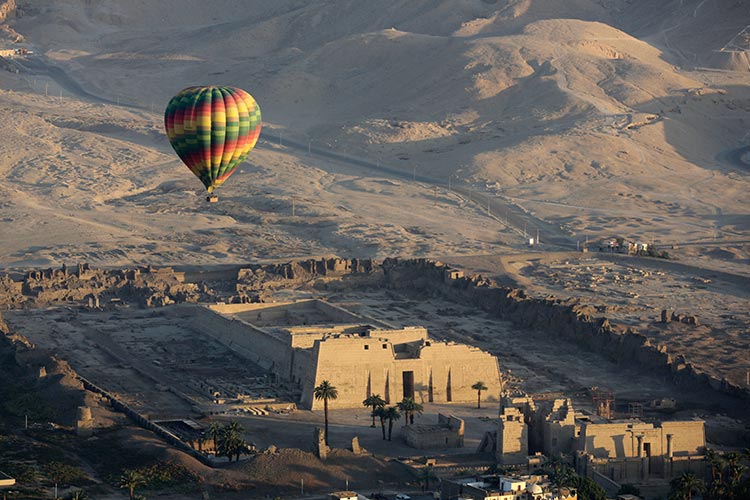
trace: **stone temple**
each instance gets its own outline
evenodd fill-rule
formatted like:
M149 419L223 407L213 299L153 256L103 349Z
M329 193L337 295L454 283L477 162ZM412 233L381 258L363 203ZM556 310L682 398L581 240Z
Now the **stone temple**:
M371 394L378 394L392 405L410 396L420 403L473 402L477 401L477 391L470 387L481 380L488 389L482 392L483 401L500 401L500 378L497 358L477 347L431 339L423 327L395 327L384 322L362 316L320 300L258 304L218 304L199 309L193 326L213 336L239 354L273 373L279 381L295 385L301 395L299 406L306 409L322 409L323 402L313 398L313 389L325 379L338 389L338 398L328 402L331 408L361 408L363 400Z

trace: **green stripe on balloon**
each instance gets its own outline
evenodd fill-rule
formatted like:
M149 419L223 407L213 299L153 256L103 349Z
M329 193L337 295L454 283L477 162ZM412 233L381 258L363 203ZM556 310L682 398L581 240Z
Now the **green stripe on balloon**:
M247 156L255 141L262 125L260 108L250 95L238 88L209 86L211 87L191 87L184 89L171 99L165 111L165 126L173 149L188 167L203 183L209 192L226 180Z

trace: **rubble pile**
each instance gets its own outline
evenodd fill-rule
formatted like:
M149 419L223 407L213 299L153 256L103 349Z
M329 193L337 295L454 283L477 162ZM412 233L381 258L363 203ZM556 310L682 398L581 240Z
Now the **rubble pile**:
M115 270L92 269L88 264L78 264L73 270L64 265L59 269L50 269L28 272L21 281L16 282L7 275L0 276L0 307L13 308L25 306L42 306L54 303L78 303L91 308L101 308L112 307L123 302L133 303L145 307L163 306L174 303L208 301L214 299L212 292L207 287L192 283L185 283L182 275L169 268L156 269L151 267Z
M259 265L241 269L238 274L236 287L237 298L232 301L244 303L251 302L263 302L271 290L287 287L292 283L306 283L314 280L326 278L339 278L349 275L370 275L380 271L379 263L371 259L355 259L327 258L325 259L312 259L279 264Z

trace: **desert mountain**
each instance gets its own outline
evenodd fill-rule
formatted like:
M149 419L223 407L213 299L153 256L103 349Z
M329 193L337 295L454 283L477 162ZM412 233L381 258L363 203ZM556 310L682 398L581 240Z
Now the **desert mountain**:
M436 217L437 195L430 186L380 180L360 171L332 170L331 162L286 149L281 138L390 166L408 180L467 186L515 206L562 229L572 240L616 234L668 242L703 240L719 235L730 241L744 241L750 228L746 207L750 98L750 74L740 33L750 22L750 9L745 1L553 0L394 0L383 2L281 0L273 2L175 0L130 2L71 0L40 0L19 3L18 16L6 22L37 53L20 74L2 75L3 124L2 191L6 212L2 230L16 234L12 243L4 238L2 253L12 262L45 263L71 257L118 264L132 257L170 262L207 258L211 263L299 254L352 252L366 254L483 252L520 244L515 232L496 226L492 237L485 214L463 195ZM262 106L267 141L250 157L246 176L237 176L224 192L233 199L212 212L185 195L198 190L188 171L177 162L161 131L161 109L174 92L194 84L229 84L248 89ZM310 218L303 221L286 219L293 203ZM284 241L282 255L270 248ZM43 219L58 218L48 229Z

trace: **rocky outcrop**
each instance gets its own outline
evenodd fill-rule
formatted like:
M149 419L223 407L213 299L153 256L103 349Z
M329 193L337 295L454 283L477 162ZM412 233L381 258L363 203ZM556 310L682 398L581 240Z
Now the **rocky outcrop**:
M291 284L300 284L322 279L349 277L356 275L367 276L381 273L379 263L371 259L358 259L327 258L323 259L313 259L277 264L250 266L239 271L236 285L237 295L236 302L263 302L271 290L279 288L287 287Z
M28 272L20 281L14 281L8 276L0 276L0 307L42 306L59 302L78 303L87 307L97 309L111 307L121 302L129 302L145 307L155 307L178 303L217 300L211 290L196 283L185 283L183 274L175 271L171 268L159 268L147 267L131 269L111 270L95 269L86 264L79 264L74 268L69 268L64 265L59 269L49 269Z
M10 334L10 330L8 326L4 321L1 312L0 315L0 333L4 335Z
M678 314L672 311L666 310L668 309L663 309L661 312L660 322L663 323L678 322L686 324L693 326L697 326L700 324L698 316L694 315Z
M121 302L135 303L143 307L161 307L175 303L228 301L235 302L262 302L273 290L300 284L344 278L351 284L355 276L367 277L381 274L379 263L371 259L355 259L328 258L297 261L280 264L255 265L240 269L236 277L235 289L237 294L232 297L222 296L203 282L193 283L186 282L184 274L171 268L154 268L150 266L131 269L105 270L92 268L87 264L79 264L72 269L64 265L58 269L47 269L28 272L20 281L15 281L6 275L0 275L0 308L16 308L24 305L39 306L62 302L77 303L92 309L104 309Z
M5 0L0 3L0 22L5 22L9 18L14 16L17 10L16 0Z

